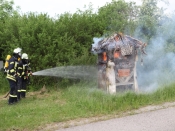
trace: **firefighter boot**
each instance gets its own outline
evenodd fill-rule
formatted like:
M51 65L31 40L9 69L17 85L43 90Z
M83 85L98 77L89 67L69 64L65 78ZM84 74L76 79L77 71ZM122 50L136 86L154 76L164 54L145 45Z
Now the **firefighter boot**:
M21 92L21 98L25 98L25 92Z
M12 98L14 99L14 103L18 102L17 97Z
M19 92L17 92L17 100L19 101L21 97L21 93Z
M15 102L14 101L13 97L9 97L8 104L11 105Z
M26 96L26 92L24 92L23 98L27 97Z

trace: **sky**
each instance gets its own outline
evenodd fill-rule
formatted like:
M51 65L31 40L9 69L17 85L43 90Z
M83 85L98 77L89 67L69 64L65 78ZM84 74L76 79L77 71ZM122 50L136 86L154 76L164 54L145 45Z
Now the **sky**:
M46 13L52 17L56 16L58 14L62 14L66 12L73 13L75 13L77 10L78 9L84 10L85 5L88 6L90 2L91 3L92 3L94 10L94 11L98 9L99 7L104 6L107 2L109 3L113 0L100 0L100 2L97 0L13 0L15 4L15 6L19 6L21 9L21 13L33 12L40 13ZM165 1L169 1L169 5L167 6L166 7L167 8L169 12L175 10L175 1L173 0L163 0ZM133 1L137 3L137 4L141 4L140 0L125 0L126 2L131 1ZM165 7L164 3L159 4L163 6ZM88 7L87 8L88 10Z

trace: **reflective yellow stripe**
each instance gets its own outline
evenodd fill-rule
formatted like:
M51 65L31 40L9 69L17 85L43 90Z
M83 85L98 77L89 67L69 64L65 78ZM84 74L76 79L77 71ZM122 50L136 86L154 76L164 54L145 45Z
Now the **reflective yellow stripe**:
M8 96L15 98L13 97L17 97L17 95L12 95L11 94Z
M13 69L10 70L11 74L12 73L16 71Z
M22 67L18 67L18 69L24 69Z
M23 72L25 72L25 65L23 65Z
M8 74L7 73L7 77L5 78L10 79L16 82L16 81L15 77Z
M21 77L20 73L17 73L18 76Z
M21 92L21 90L16 90L19 92Z
M7 77L11 78L15 78L15 77L9 74L7 74Z
M10 62L10 64L14 64L14 62Z
M7 79L10 79L16 82L16 80L12 78L7 77Z
M26 92L26 90L21 90L21 92Z
M17 68L18 62L15 62L15 64L14 68L16 69Z

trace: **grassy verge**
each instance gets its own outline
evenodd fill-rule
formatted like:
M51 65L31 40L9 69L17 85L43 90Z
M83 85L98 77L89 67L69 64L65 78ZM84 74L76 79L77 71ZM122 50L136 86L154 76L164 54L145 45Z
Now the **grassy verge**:
M127 92L122 94L110 95L102 91L98 90L94 86L80 85L76 85L69 87L65 89L60 89L56 91L46 91L45 93L41 92L32 92L27 94L27 98L23 99L18 103L14 105L7 105L7 99L0 99L0 130L34 130L40 127L50 123L67 121L78 118L85 118L97 116L101 116L109 114L117 114L142 107L147 105L154 104L158 104L166 102L175 101L175 88L174 84L167 87L162 88L153 93L142 93L136 94L132 92Z

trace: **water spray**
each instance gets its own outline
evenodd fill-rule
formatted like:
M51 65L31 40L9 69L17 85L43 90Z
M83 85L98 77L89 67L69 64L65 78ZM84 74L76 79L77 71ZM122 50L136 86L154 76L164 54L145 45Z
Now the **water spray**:
M51 68L39 71L33 73L32 75L39 76L49 76L60 77L64 78L77 79L85 79L83 80L90 79L95 79L97 75L97 67L93 66L61 66L63 67L59 67Z

